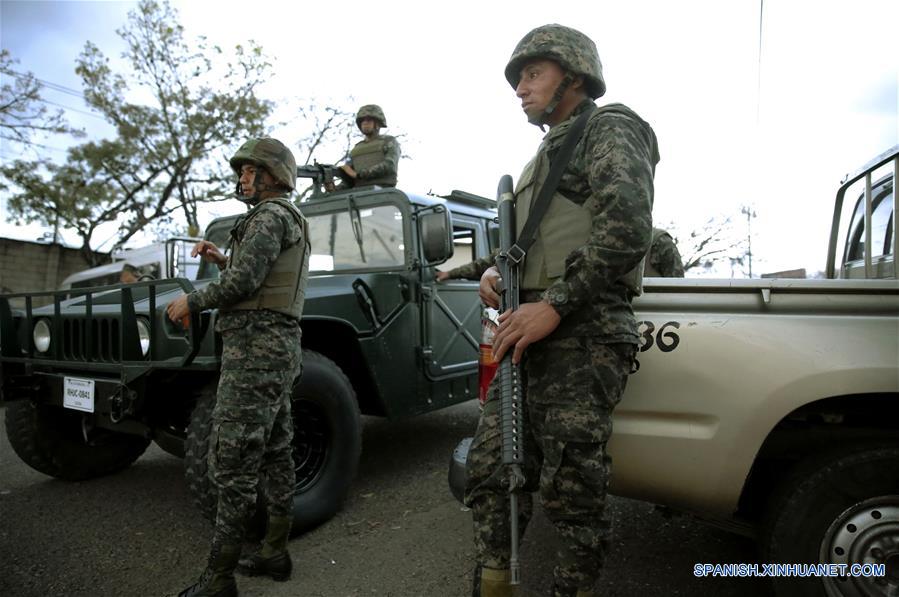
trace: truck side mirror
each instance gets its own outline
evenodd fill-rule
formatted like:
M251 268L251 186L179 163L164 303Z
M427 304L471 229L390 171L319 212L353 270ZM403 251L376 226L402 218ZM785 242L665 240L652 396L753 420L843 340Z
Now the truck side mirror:
M430 266L439 265L453 256L454 247L451 233L452 229L449 210L444 205L437 205L418 212L418 226L423 250L424 266Z

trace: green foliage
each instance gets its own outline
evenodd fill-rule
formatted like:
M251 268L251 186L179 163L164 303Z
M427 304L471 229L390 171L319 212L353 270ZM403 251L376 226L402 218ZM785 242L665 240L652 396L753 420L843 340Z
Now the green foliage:
M174 212L181 211L189 227L197 228L197 203L227 199L234 189L234 177L227 164L228 152L250 137L262 135L274 104L256 97L254 89L268 78L271 66L256 43L239 46L228 56L221 48L209 45L204 37L188 44L176 12L166 1L142 0L118 33L127 46L122 58L128 63L123 72L114 71L109 59L97 46L88 41L76 62L87 103L115 127L116 139L85 143L71 149L63 166L47 162L17 162L2 169L2 173L22 190L9 200L9 212L20 221L36 221L51 225L61 221L78 232L86 250L98 225L106 222L121 221L118 243L123 243L149 224L169 220Z

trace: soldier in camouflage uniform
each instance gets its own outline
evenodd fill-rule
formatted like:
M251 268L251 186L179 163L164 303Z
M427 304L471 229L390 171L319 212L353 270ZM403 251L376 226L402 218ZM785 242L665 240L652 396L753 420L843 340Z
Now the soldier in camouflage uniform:
M550 163L575 118L587 110L592 114L562 177L522 268L520 309L502 314L493 347L497 360L510 350L514 362L521 362L525 395L525 488L521 497L520 526L522 534L532 511L531 492L539 491L542 506L563 541L554 571L553 596L591 596L611 529L604 510L611 469L606 447L612 431L612 412L622 396L638 342L637 327L630 300L641 291L641 261L650 246L654 167L659 160L656 139L651 127L628 108L618 103L597 108L592 100L604 94L605 85L595 44L579 31L557 25L546 25L529 32L517 45L504 72L531 124L550 127L533 160L527 165L515 188L516 224L520 235L532 203L548 173ZM509 502L502 462L498 387L494 382L469 453L465 502L472 508L477 562L473 595L485 597L514 595L509 572L510 544ZM450 273L467 277L480 275L480 296L486 305L498 307L497 271L488 257Z
M376 185L383 187L395 187L397 183L398 162L400 158L400 145L394 137L380 134L380 130L388 125L382 109L377 105L364 105L357 111L356 123L365 138L354 146L350 153L350 161L340 166L346 176L351 179L353 187Z
M287 549L295 484L292 442L291 396L293 383L301 369L300 324L310 251L307 221L288 196L296 184L296 163L289 149L276 139L266 138L247 141L229 161L238 178L238 195L252 207L231 232L232 252L227 259L211 241L200 241L192 251L221 268L221 277L202 289L178 298L168 308L169 317L177 322L190 313L217 308L216 330L221 334L223 346L221 372L213 415L209 460L210 474L218 491L218 504L212 550L207 567L199 581L181 594L190 596L237 595L234 568L251 575L267 575L278 580L287 580L293 566ZM245 528L257 501L257 484L262 487L268 508L268 524L261 551L241 560L240 554Z
M659 228L653 228L651 247L646 259L644 275L648 277L684 277L685 272L681 256L673 239L667 231Z

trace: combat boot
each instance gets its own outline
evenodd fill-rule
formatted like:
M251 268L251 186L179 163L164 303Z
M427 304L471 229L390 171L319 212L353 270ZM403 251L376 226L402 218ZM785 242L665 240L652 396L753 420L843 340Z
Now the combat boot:
M478 566L474 572L472 597L513 597L517 594L516 587L510 584L511 577L511 573L509 569L495 569Z
M207 566L197 583L180 592L178 597L238 597L238 592L234 572L240 556L241 544L221 543L214 541Z
M287 544L293 517L269 516L266 533L260 550L246 557L240 559L238 566L238 572L250 576L267 576L276 581L282 582L288 580L292 571L292 562L287 548Z

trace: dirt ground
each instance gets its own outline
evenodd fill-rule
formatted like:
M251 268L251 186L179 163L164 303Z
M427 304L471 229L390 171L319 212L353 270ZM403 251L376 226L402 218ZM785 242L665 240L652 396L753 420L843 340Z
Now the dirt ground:
M204 565L212 528L194 509L184 481L181 461L152 446L132 468L111 477L77 483L60 482L28 468L13 452L2 430L0 444L0 595L14 597L56 595L89 596L130 596L173 595L195 580ZM291 542L295 565L293 578L285 583L239 576L241 596L400 596L469 596L473 556L470 513L452 498L446 483L447 466L452 449L461 437L472 434L477 420L476 404L468 403L400 423L365 418L363 454L360 471L342 511L331 521ZM769 593L768 584L756 579L694 578L694 563L756 562L754 547L750 541L703 525L686 516L666 517L650 504L612 497L610 505L617 533L596 595L631 596L653 595L755 597ZM523 596L548 595L555 542L552 528L541 515L536 515L523 545Z

